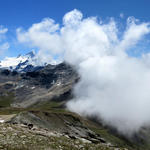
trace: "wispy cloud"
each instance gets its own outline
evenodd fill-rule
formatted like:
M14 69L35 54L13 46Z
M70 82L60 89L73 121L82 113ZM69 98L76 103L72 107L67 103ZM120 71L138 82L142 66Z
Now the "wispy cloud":
M4 34L9 30L6 28L4 28L1 24L0 29L0 34Z
M8 51L9 45L9 44L5 39L6 34L8 31L8 29L1 25L0 26L0 55L3 55L4 54L7 49Z

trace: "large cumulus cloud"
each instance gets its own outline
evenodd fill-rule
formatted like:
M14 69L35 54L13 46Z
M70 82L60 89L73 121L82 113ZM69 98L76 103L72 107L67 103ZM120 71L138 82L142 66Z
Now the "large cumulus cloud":
M139 130L144 125L150 124L150 91L150 60L149 53L144 54L139 57L129 56L128 52L134 48L136 44L139 44L141 40L144 41L146 35L150 33L150 22L141 22L133 17L128 17L125 30L121 31L112 17L108 23L102 23L95 17L83 18L83 14L79 11L75 9L64 16L62 25L56 24L54 20L47 18L38 23L34 24L26 31L20 28L16 30L19 42L27 43L31 46L36 47L39 49L38 53L39 61L48 61L52 60L59 62L64 60L69 63L75 66L81 77L80 82L75 86L74 90L75 98L68 103L67 105L70 110L82 114L80 115L96 116L106 124L112 125L114 127L119 131L123 133L133 133Z

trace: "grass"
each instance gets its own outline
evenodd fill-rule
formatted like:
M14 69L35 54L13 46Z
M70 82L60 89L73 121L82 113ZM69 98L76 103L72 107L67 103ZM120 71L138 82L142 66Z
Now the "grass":
M129 147L124 140L122 140L119 138L109 133L109 131L101 126L98 125L98 126L94 124L95 123L89 121L85 119L85 121L83 118L76 114L68 111L60 106L64 105L62 104L64 103L54 101L48 102L44 102L37 105L35 106L37 107L24 108L26 109L18 108L13 108L9 107L11 102L13 101L12 96L13 98L13 95L9 95L8 97L3 99L2 101L3 106L0 110L0 115L17 114L21 112L28 111L36 111L43 112L55 113L59 115L59 114L67 116L66 115L74 116L72 117L75 118L79 118L83 123L83 124L96 133L101 135L101 137L103 137L108 141L115 145L119 145L121 147ZM53 146L52 144L52 148L55 148L56 145L57 147L56 142ZM68 150L70 149L74 150L73 147L70 146ZM8 99L8 103L4 102L5 100L7 101ZM87 150L89 149L87 144ZM43 114L38 114L41 115ZM65 150L67 150L66 148ZM58 142L59 144L59 141Z
M5 96L0 96L0 108L6 107L10 107L11 104L14 100L14 94L12 93L7 93L7 95Z

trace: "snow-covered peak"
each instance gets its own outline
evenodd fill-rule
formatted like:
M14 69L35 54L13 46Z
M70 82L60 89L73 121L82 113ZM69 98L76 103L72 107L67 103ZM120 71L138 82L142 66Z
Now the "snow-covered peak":
M31 71L40 67L41 68L42 66L46 66L47 64L56 65L62 62L62 61L55 60L53 59L49 59L48 62L44 58L43 56L42 58L40 54L35 54L35 52L33 51L30 52L24 55L19 55L16 57L6 57L1 61L0 62L0 68L8 69L12 71L15 70L13 71L24 72Z
M21 56L17 57L5 57L5 59L0 62L0 67L3 68L15 68L18 64L26 61L27 59L27 57Z
M32 61L35 61L36 57L35 59L35 53L36 52L32 51L28 53L27 54L22 56L23 55L18 55L18 57L5 57L4 60L0 61L0 68L3 68L13 70L21 71L26 67L29 65L30 65L34 66L34 62Z

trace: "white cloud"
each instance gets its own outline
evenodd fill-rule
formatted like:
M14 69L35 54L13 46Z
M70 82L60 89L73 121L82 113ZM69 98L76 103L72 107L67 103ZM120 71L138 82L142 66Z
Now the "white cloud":
M19 28L17 30L17 35L19 42L26 43L30 44L30 46L37 47L40 49L38 56L41 58L41 56L44 60L42 61L49 61L49 59L48 55L50 56L60 53L62 48L60 50L61 44L59 33L57 33L58 28L59 30L59 25L57 24L55 24L54 20L53 20L49 18L46 18L42 20L42 22L35 24L32 25L28 30L29 31L23 31L23 29ZM42 54L41 52L42 50Z
M63 17L63 21L64 25L69 26L75 26L80 23L81 20L83 16L81 12L75 9L74 10L68 13Z
M149 93L150 85L150 62L146 60L149 59L149 53L140 58L130 57L127 55L127 51L137 44L141 39L143 40L146 34L149 34L150 30L149 23L141 23L132 17L128 18L127 23L127 27L122 36L123 37L118 37L118 29L115 21L111 19L109 23L99 23L95 17L84 18L81 12L76 9L64 15L63 22L64 26L60 27L53 20L48 18L39 23L33 25L26 31L19 29L17 30L18 40L21 42L25 42L30 43L30 46L34 46L39 48L38 56L45 61L51 59L56 59L53 57L59 56L58 60L63 59L69 63L75 65L81 77L80 82L76 85L74 90L75 98L67 104L69 109L83 115L96 116L105 123L114 126L121 132L125 134L131 134L139 130L144 124L150 124L150 117L149 119L150 111L150 91Z
M5 39L6 34L8 31L8 29L3 27L4 26L0 25L0 55L3 55L4 54L7 49L8 51L9 45L8 41L7 43Z
M124 18L124 14L122 13L120 13L120 18L124 19L122 18Z
M3 42L5 43L0 43L0 55L4 55L4 54L9 48L10 47L8 42Z
M133 18L128 18L127 23L127 27L126 31L125 31L123 36L123 40L121 41L119 47L120 45L121 49L127 49L133 45L135 45L144 35L149 33L150 31L150 27L149 29L150 23L146 23L136 24L136 20Z

